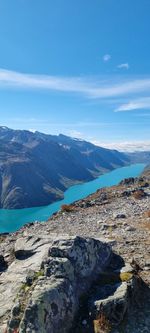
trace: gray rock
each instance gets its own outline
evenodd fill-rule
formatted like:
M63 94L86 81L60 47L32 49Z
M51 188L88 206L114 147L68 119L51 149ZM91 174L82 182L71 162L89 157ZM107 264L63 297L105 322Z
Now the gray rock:
M0 255L0 272L4 271L7 267L7 264L3 256L4 255Z
M75 293L74 287L68 279L62 278L63 279L53 278L43 280L42 283L39 280L32 294L30 301L27 306L22 320L19 329L19 333L30 332L34 332L39 333L43 332L58 333L64 333L68 332L78 307L78 300Z
M59 241L55 241L53 245L50 249L49 254L50 256L55 257L68 258L72 264L74 268L75 274L78 281L78 289L77 291L79 294L86 291L89 287L92 281L97 278L98 274L100 274L106 266L107 266L111 256L111 251L108 245L97 240L90 238L84 239L80 237L75 237L65 240Z
M20 251L30 251L31 255L27 258L23 256L16 261L21 265L25 264L28 269L28 273L26 270L25 289L27 285L27 291L19 293L18 297L11 313L11 317L8 324L8 332L11 332L12 327L16 328L15 325L19 328L19 333L31 332L44 333L67 333L71 327L76 313L79 306L79 298L88 291L92 283L96 280L98 276L109 264L112 252L108 244L91 238L71 237L63 237L52 242L52 234L51 238L47 237L38 240L33 236L29 238L22 238L17 241L15 247L15 253L20 256ZM37 279L33 278L33 266L31 263L38 259L38 266L43 272L44 276L37 277ZM18 313L19 309L18 304L22 304L22 300L24 305L24 309L20 316L20 322L18 325ZM39 253L43 250L43 254L39 257ZM45 252L47 250L47 256Z
M107 285L100 287L98 287L90 303L89 309L94 317L99 315L100 314L102 310L103 312L108 319L114 324L118 325L123 319L128 307L128 286L126 282L122 282L112 285Z
M67 278L71 281L73 281L75 278L74 274L74 270L73 266L70 261L69 259L65 258L55 258L51 257L47 260L43 261L41 267L44 268L45 274L45 276L49 277L53 275L58 278Z
M127 264L120 269L120 273L133 273L134 271L133 267L129 264L131 263L125 263Z
M150 259L148 259L147 261L146 259L145 266L150 267Z
M136 229L135 228L131 226L127 226L125 230L128 231L135 231Z
M23 284L27 282L28 275L30 276L31 272L36 272L40 270L42 261L48 256L48 252L49 248L53 241L54 236L45 237L41 238L40 242L36 242L37 237L31 236L33 237L20 238L16 241L15 248L16 253L20 253L21 251L25 253L30 251L31 255L27 257L22 256L19 260L17 259L12 262L9 266L7 270L2 273L0 277L0 322L2 322L2 318L4 318L12 309L14 305L14 300L19 292Z
M39 252L39 248L44 246L45 244L49 244L52 240L52 238L47 236L43 237L44 236L39 237L33 236L35 235L29 235L31 236L18 238L15 244L15 255L17 259L25 260L26 259L38 252Z
M118 214L114 214L113 217L115 219L122 219L126 218L126 214L122 213L116 213Z
M126 178L120 182L120 185L131 185L135 183L135 178L131 177L127 178Z

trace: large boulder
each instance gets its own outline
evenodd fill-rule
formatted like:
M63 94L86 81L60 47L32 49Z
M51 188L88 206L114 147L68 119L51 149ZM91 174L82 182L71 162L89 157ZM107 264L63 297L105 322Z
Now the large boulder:
M74 270L75 278L77 286L77 290L76 291L79 295L88 290L92 282L97 279L97 276L107 267L111 257L111 252L110 248L107 244L102 242L95 239L88 238L74 237L66 240L55 241L53 245L50 249L49 254L52 257L67 258L73 266Z
M91 238L71 237L66 237L63 239L55 240L49 248L48 254L41 262L41 268L38 274L34 276L31 284L31 278L29 285L25 284L20 293L19 293L11 313L11 317L8 323L7 332L12 333L16 329L21 333L29 332L36 333L67 333L71 327L75 316L79 307L79 298L87 292L100 273L104 271L109 264L112 252L108 244L102 242ZM16 246L16 252L21 251L21 243ZM24 241L22 244L23 249L25 250ZM33 246L30 249L32 253Z

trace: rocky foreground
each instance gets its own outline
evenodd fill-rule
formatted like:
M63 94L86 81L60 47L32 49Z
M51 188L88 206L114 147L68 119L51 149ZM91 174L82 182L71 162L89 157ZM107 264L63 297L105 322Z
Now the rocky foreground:
M27 225L14 234L0 236L0 268L1 272L0 279L0 333L35 333L93 333L146 333L150 332L150 177L145 177L125 180L120 185L109 188L102 189L85 199L77 202L73 205L63 206L61 211L55 215L46 222Z

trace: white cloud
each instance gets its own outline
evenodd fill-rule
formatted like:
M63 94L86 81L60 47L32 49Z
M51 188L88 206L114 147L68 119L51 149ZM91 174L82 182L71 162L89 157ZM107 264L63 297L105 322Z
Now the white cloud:
M124 69L128 70L130 66L129 65L128 63L124 63L120 64L116 67L120 69Z
M80 132L76 130L71 130L67 132L68 135L75 138L81 139L85 138L84 137L83 133Z
M110 61L111 59L111 55L109 54L105 54L103 57L103 61L106 62Z
M29 129L30 132L34 133L38 130L35 129Z
M95 141L93 143L97 145L98 146L104 147L110 149L115 149L119 151L129 152L140 151L150 151L150 141L131 141L121 142L107 143Z
M121 77L111 77L111 81L109 77L102 77L101 80L96 77L91 78L87 77L62 77L46 75L37 75L21 73L2 69L0 69L0 88L4 88L6 89L10 88L19 89L27 89L29 90L33 89L55 91L59 92L74 93L82 94L85 97L98 99L111 98L122 96L127 96L130 94L137 94L141 93L149 92L150 88L150 77L143 78L141 77L131 78L129 77L125 79ZM135 105L128 106L135 109ZM119 111L124 111L120 109Z
M131 101L125 104L123 104L116 109L115 112L127 111L131 111L141 109L150 109L150 97L144 97L146 98L142 98Z

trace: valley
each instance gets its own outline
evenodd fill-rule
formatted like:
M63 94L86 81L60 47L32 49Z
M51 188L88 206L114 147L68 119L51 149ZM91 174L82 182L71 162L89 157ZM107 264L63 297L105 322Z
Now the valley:
M106 172L128 164L129 160L127 156L116 151L98 147L85 141L75 139L62 135L56 136L48 135L37 132L33 133L29 131L13 130L6 127L0 127L0 208L10 209L19 208L23 208L47 205L59 199L62 199L64 191L73 184L89 181Z

